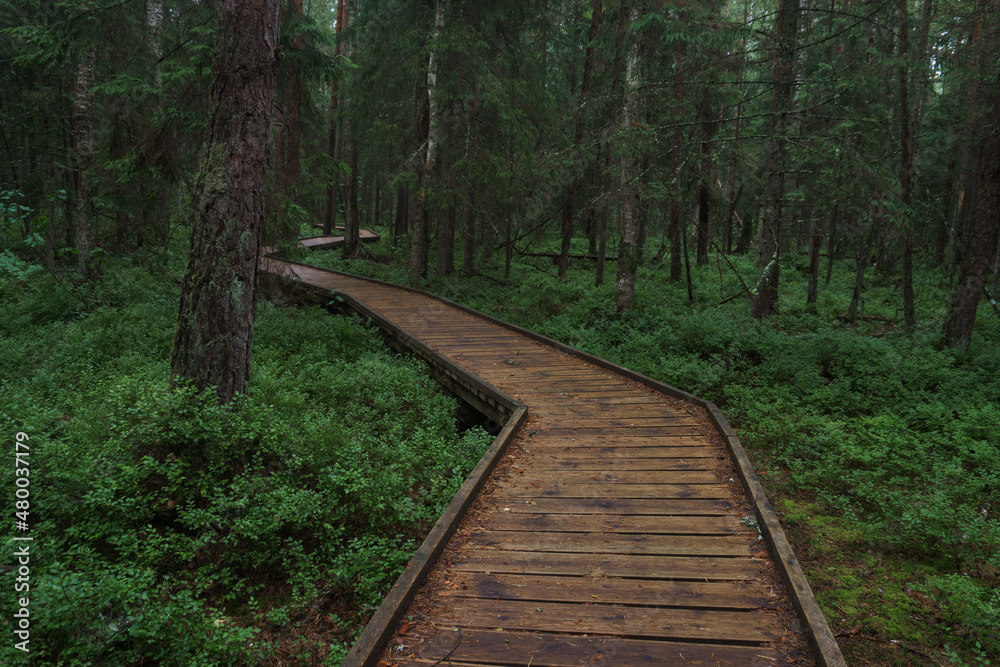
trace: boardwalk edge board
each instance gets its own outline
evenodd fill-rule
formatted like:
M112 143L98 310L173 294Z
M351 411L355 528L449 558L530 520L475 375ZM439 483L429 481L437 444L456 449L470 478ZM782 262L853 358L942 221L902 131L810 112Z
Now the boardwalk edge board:
M431 530L366 626L341 665L347 666L362 665L366 667L376 665L382 650L394 633L400 620L457 528L462 518L511 442L527 416L527 408L522 406L515 409L512 415Z
M324 271L428 297L591 363L619 374L665 394L704 408L732 456L740 479L757 515L758 523L795 608L800 615L801 627L818 665L822 667L847 667L844 658L772 507L735 432L714 403L535 332L480 312L437 295L419 289L298 262L280 260L286 264ZM410 570L409 565L354 647L360 644ZM367 662L357 660L353 649L342 665L374 665L379 655L373 650ZM419 586L417 582L405 602L396 602L401 607L394 612L397 620ZM510 429L513 418L504 428L491 450L506 432L510 439L517 429ZM383 628L382 644L390 638L393 627ZM515 413L523 421L527 410L521 406ZM482 460L465 484L481 469ZM475 377L494 392L502 392ZM444 520L452 508L451 504L438 523ZM448 534L452 534L457 526L460 514ZM431 568L426 564L420 582ZM436 357L441 356L422 345L427 352ZM465 500L466 505L472 501L470 497ZM473 375L461 368L465 375ZM506 398L521 405L505 394ZM485 481L486 471L480 485Z

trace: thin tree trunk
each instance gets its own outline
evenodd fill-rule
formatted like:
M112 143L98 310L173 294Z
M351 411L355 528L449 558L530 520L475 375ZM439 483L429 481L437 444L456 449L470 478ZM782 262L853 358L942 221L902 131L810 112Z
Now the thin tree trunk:
M839 210L839 203L835 203L831 216L829 237L827 245L827 252L828 258L827 269L825 279L825 286L829 287L832 275L833 266L836 255L837 234Z
M323 235L331 235L336 223L337 196L339 185L339 175L332 174L326 189L326 203L323 227ZM337 124L335 117L338 108L339 94L339 79L334 79L331 86L330 115L327 148L328 154L332 161L337 161L337 141L338 137ZM346 0L337 0L337 18L335 31L338 38L343 29ZM334 50L334 56L343 54L343 45L338 43Z
M447 192L448 204L446 214L443 219L443 224L439 226L436 259L436 274L438 278L451 274L454 270L454 256L457 210L458 173L454 166L457 139L462 123L461 104L454 106L454 118L447 137L447 143L448 149L445 153L447 164L443 171L448 172L448 181Z
M915 314L913 284L913 222L910 211L913 165L910 118L909 73L906 61L908 57L908 19L907 0L899 0L900 26L900 56L901 62L899 66L901 145L901 202L904 214L903 245L903 267L902 284L904 319L906 330L911 333L915 325Z
M587 232L588 232L588 254L596 256L597 250L599 231L599 226L596 203L597 195L601 187L601 157L603 154L603 147L601 143L597 143L592 167L591 184L589 195L588 206Z
M95 235L94 222L91 216L91 186L89 170L95 162L94 149L94 90L96 48L92 47L83 54L76 71L76 92L73 109L72 120L78 182L73 217L79 271L86 277L93 277L93 272L90 267L91 254L95 247Z
M593 44L596 38L602 15L602 0L593 0L588 42L585 53L584 64L579 103L576 113L576 125L574 135L574 155L578 154L582 145L585 126L584 106L589 95L593 65L594 49ZM557 271L558 277L564 278L566 274L570 249L574 228L574 211L577 194L577 182L575 178L570 184L563 209L562 226L562 242Z
M603 202L598 243L595 278L595 286L601 286L604 280L609 232L610 204L611 192L610 188L611 166L611 141L606 141L605 146L605 160L603 182Z
M182 287L178 326L171 355L172 384L188 379L199 391L213 385L222 404L247 391L251 366L251 352L265 195L264 187L270 158L279 26L279 0L217 0L216 39L212 68L211 107L202 150L202 165L195 185L190 257Z
M462 228L463 268L464 272L470 275L475 272L476 248L476 183L472 180L471 176L467 176L466 195L464 201L463 223ZM475 166L477 155L477 138L478 94L474 94L468 102L469 108L468 112L469 120L465 159L467 175L471 175Z
M806 308L807 312L815 313L818 293L818 280L820 257L821 237L819 224L819 220L813 214L811 222L809 253L810 265L808 285L807 289Z
M621 8L623 25L621 34L626 43L624 49L626 54L625 92L621 117L622 142L626 144L621 160L620 190L621 194L621 204L620 239L618 249L618 267L615 294L616 307L619 312L630 310L633 306L637 265L638 241L637 198L636 194L637 162L634 149L630 146L626 136L636 119L641 117L639 109L639 59L637 39L629 36L627 26L637 21L640 17L638 6L633 6L626 16L626 1L622 0Z
M344 101L348 112L343 121L342 127L344 159L348 172L346 177L344 191L345 203L344 244L344 257L352 257L356 255L360 242L360 232L358 198L358 151L357 140L350 117L351 111L351 101L349 97ZM356 0L346 0L343 15L344 30L348 29L356 16ZM353 44L349 43L344 46L346 55L352 58L354 50ZM348 95L352 89L348 87Z
M787 146L788 118L793 104L793 86L799 0L779 0L776 40L778 51L776 55L773 71L775 86L772 101L770 138L767 143L763 214L758 240L756 295L752 309L752 316L758 320L778 313L779 257L780 218L783 195L783 180Z
M408 269L409 283L414 286L420 286L426 267L425 247L427 243L426 215L428 190L440 143L440 127L438 91L438 74L440 57L437 51L440 47L445 18L446 0L437 0L434 26L431 40L427 74L428 126L425 159L418 176L418 190L416 194L416 213L413 219L413 231L411 251Z
M867 227L862 230L859 240L859 245L856 257L856 275L851 299L847 316L848 321L854 322L857 318L859 305L861 298L863 286L864 273L868 263L868 255L867 240L868 232Z
M682 164L683 132L680 120L683 116L683 91L685 46L683 42L678 42L675 51L674 102L675 111L674 118L676 125L674 132L674 144L671 154L671 170L673 178L673 197L670 214L669 233L671 250L670 265L670 281L677 282L682 281L682 238L681 221L682 175L681 168Z
M293 202L297 202L299 182L301 175L301 135L302 131L301 114L302 83L300 73L293 60L290 75L287 111L285 120L286 140L285 171L282 185L285 195ZM294 16L301 18L303 13L302 0L290 0L291 9ZM302 38L295 34L290 45L293 50L301 50L303 45ZM289 240L294 242L298 237L298 230L292 228L289 235Z
M396 200L395 221L393 227L393 245L395 246L399 238L407 234L407 223L409 214L408 209L409 198L405 189L401 184L396 186Z

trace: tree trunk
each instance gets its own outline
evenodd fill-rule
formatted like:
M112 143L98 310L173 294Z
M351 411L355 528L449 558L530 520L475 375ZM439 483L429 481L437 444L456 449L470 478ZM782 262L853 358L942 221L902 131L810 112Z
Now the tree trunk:
M811 221L809 254L810 264L806 303L806 310L811 313L815 313L818 293L818 281L820 257L821 237L819 225L819 221L814 214Z
M478 94L474 94L468 102L469 110L468 134L465 159L467 178L466 195L464 199L464 206L462 232L463 262L463 270L470 275L475 272L476 246L475 230L476 198L476 183L472 180L471 175L475 167L477 139Z
M360 232L358 201L358 154L357 139L354 133L349 115L344 118L342 125L344 159L348 172L345 183L344 194L345 198L344 257L352 257L356 255L360 242ZM355 17L356 11L356 0L344 0L345 4L343 15L344 29L348 29ZM349 43L344 46L347 57L353 56L354 46ZM350 99L346 99L345 102L350 115ZM352 92L349 86L348 93Z
M443 170L448 173L447 200L448 204L445 216L439 220L444 224L439 224L436 259L436 274L439 279L454 272L454 257L457 211L458 170L454 166L454 157L457 152L456 147L457 139L462 123L461 103L453 106L454 112L453 121L449 129L446 143L448 147L445 156L447 163Z
M603 203L601 215L595 276L595 285L600 287L603 283L604 279L609 233L610 206L611 190L610 182L611 178L611 141L606 141L605 146L605 160L603 181Z
M251 349L257 290L257 279L267 171L270 158L279 28L279 0L218 0L216 7L216 43L213 56L211 105L202 152L202 164L195 183L190 255L181 293L178 327L171 355L172 384L187 380L200 390L214 385L220 402L227 405L236 395L247 391L251 366Z
M827 249L828 261L825 282L825 286L829 287L832 275L833 264L836 257L837 231L839 211L839 203L835 203L831 216L829 238L827 244Z
M682 280L682 247L681 212L680 208L683 189L681 182L682 174L681 167L683 163L683 133L681 121L683 114L683 92L685 47L683 42L678 42L675 51L674 101L675 111L673 119L676 125L674 132L674 144L671 154L671 169L673 180L673 197L670 214L669 233L671 250L670 263L670 282L678 282Z
M630 9L628 20L624 20L627 3L622 0L623 23L621 34L626 43L624 50L626 54L626 83L621 120L622 144L621 173L620 180L621 204L620 239L618 250L618 267L615 294L616 307L619 312L630 310L633 306L637 263L638 241L637 198L636 194L637 161L634 148L627 136L634 122L641 117L639 110L639 59L637 39L630 36L626 26L639 20L640 13L636 5Z
M76 75L76 92L73 109L72 119L77 175L77 186L73 217L78 266L80 273L89 278L93 276L90 264L90 256L95 247L95 235L94 222L91 216L91 199L92 195L89 170L95 162L93 121L94 117L94 87L96 48L92 47L85 52L77 66Z
M285 172L282 185L284 193L291 202L297 202L298 190L301 173L301 136L302 132L301 111L302 85L300 71L292 58L285 124L286 143L285 148ZM303 12L302 0L289 0L294 17L301 19ZM304 44L300 35L294 35L290 46L294 50L301 50ZM291 229L288 240L294 242L298 237L298 229Z
M393 245L395 245L399 238L406 235L408 231L407 226L407 222L409 214L408 209L409 198L405 189L400 183L396 188L396 200L395 219L393 227Z
M413 218L413 230L411 252L408 268L408 278L411 285L419 287L426 268L426 256L425 251L427 230L426 225L427 196L440 142L441 124L438 111L439 104L438 93L438 74L440 58L439 51L445 18L446 0L437 0L434 26L430 44L427 75L428 129L425 158L418 175L418 189L416 195L416 213Z
M337 195L339 184L339 175L332 174L326 189L326 203L323 227L323 235L331 235L336 224ZM331 84L330 116L327 147L328 155L332 161L338 160L337 151L337 123L335 116L338 107L339 93L339 79L334 79ZM338 38L343 29L346 0L337 0L337 18L335 31ZM343 44L336 44L334 51L334 56L342 55L343 51Z
M907 0L899 0L900 28L900 62L899 69L901 141L901 201L904 218L903 241L903 267L902 284L904 319L906 330L911 333L915 325L915 314L913 284L913 222L910 211L913 167L910 118L909 72L906 61L908 57L908 19Z
M847 316L848 320L852 322L856 320L863 287L863 283L864 273L868 263L868 253L867 240L868 232L867 227L862 230L859 240L859 245L856 257L856 274L854 286Z
M585 126L584 106L589 95L593 64L594 48L593 44L596 38L602 15L602 0L593 0L588 42L585 53L584 64L579 103L576 113L576 125L574 135L574 157L578 154L582 145ZM574 211L577 192L577 182L575 178L569 186L563 211L562 226L562 243L557 272L559 278L564 278L567 270L570 247L574 229Z
M787 146L788 120L793 101L793 86L799 0L779 0L778 18L776 28L777 51L773 69L774 88L771 113L771 130L766 152L764 205L758 241L756 294L752 309L752 316L758 320L778 313L780 215L783 196L783 179Z
M995 121L1000 108L1000 75L994 75L991 70L993 58L988 55L980 65L980 73L985 87L977 114L979 150L977 165L978 192L969 222L957 281L953 287L944 329L946 345L968 352L981 293L990 276L997 248L1000 213L1000 130ZM996 54L1000 0L991 0L991 25L984 32L989 38L983 50L984 54Z

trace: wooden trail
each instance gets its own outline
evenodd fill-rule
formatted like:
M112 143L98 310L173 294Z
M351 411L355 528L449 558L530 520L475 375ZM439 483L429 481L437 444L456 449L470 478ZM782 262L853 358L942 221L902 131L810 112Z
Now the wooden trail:
M713 404L422 292L268 257L261 265L264 272L279 275L292 288L327 294L334 288L349 307L378 323L391 342L425 358L439 379L505 427L413 559L348 656L345 665L529 665L540 667L587 664L642 665L704 664L709 665L844 664L836 644L737 438Z

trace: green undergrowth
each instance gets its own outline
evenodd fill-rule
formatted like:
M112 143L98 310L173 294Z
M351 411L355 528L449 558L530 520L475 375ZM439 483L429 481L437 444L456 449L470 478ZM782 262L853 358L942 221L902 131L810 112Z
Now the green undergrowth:
M805 258L789 252L782 261L781 314L763 325L751 319L746 297L719 303L743 290L738 278L720 257L693 269L694 305L690 305L685 283L670 283L666 263L649 262L639 271L634 312L617 314L612 301L616 266L610 262L604 286L593 287L593 263L574 260L566 280L556 280L554 264L539 258L518 258L505 285L484 277L456 276L428 282L432 291L508 321L519 324L716 402L735 426L792 533L818 597L852 664L915 664L932 654L937 662L984 664L1000 659L1000 365L1000 325L986 303L982 306L968 355L942 348L940 332L948 290L939 273L921 268L915 276L918 324L911 334L903 332L898 285L869 269L861 309L865 319L845 321L854 279L854 261L836 261L829 287L821 284L815 313L805 309ZM310 261L397 281L402 278L398 265L341 260L338 253L317 253ZM750 283L755 272L750 258L732 257L744 280ZM502 276L500 258L482 272Z
M130 665L256 664L282 655L293 661L336 664L491 440L484 431L456 432L456 400L440 392L420 362L385 352L378 336L355 319L334 316L315 308L287 308L259 302L250 394L226 411L192 390L167 390L169 352L177 315L179 260L163 253L108 264L101 281L81 299L42 277L0 280L5 315L0 325L0 434L12 457L16 432L30 435L31 664ZM26 663L26 656L11 647L11 613L3 613L3 664ZM15 608L14 571L2 574L4 609ZM14 465L3 466L3 488L14 490ZM14 545L7 530L3 562L10 566ZM3 494L9 518L15 510L13 492Z

